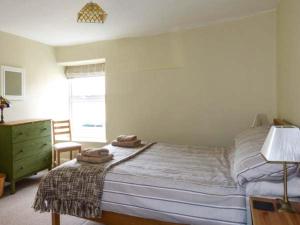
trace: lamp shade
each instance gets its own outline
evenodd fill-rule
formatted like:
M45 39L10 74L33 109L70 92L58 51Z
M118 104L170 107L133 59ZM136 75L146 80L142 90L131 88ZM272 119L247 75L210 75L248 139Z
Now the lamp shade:
M300 131L298 127L292 126L272 126L268 134L263 146L261 150L262 155L264 156L267 161L274 162L289 162L291 163L300 162Z
M105 19L106 21L107 14L98 4L91 2L89 3L88 3L82 8L78 14L77 21L77 22L82 23L104 23Z
M0 97L0 108L9 108L10 106L10 105L9 101L1 96Z

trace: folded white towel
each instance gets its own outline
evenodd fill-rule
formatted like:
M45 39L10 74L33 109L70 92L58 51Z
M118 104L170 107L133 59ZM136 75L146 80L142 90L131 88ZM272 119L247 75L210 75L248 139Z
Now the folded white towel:
M93 157L99 157L108 156L109 154L109 150L105 148L89 148L91 149L86 149L83 151L82 152L82 156Z
M77 161L80 161L84 162L100 164L101 163L105 163L113 159L113 154L110 154L106 156L100 157L92 157L84 156L81 154L76 155Z

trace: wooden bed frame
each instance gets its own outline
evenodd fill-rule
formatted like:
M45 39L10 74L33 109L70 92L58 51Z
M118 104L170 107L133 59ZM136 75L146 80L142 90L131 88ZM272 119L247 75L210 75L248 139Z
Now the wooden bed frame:
M123 214L116 213L105 211L102 212L102 217L100 218L91 219L87 219L95 222L102 223L106 225L158 225L184 225L182 224L174 223L158 221L158 220L147 219L138 217L131 216ZM60 214L55 213L51 213L52 215L52 225L60 225ZM293 124L285 120L275 118L273 121L274 126L275 125L291 125Z
M102 223L105 225L179 225L181 224L166 222L156 220L141 218L122 214L104 211L102 213L102 217L100 218L91 219L87 219L95 222ZM60 225L60 214L55 213L51 213L52 215L52 225Z
M276 125L280 126L289 125L294 125L288 121L287 121L283 119L279 119L275 118L273 121L273 124Z

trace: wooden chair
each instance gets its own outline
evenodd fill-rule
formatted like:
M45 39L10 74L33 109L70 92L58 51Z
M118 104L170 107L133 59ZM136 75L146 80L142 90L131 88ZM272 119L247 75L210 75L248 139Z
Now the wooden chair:
M72 155L73 151L78 151L80 154L82 148L81 144L72 141L71 127L70 120L66 120L62 121L52 121L53 142L54 158L54 162L55 166L60 165L60 154L63 152L69 152L70 154L70 160L72 159ZM57 137L58 137L61 136L67 137L67 141L58 141Z

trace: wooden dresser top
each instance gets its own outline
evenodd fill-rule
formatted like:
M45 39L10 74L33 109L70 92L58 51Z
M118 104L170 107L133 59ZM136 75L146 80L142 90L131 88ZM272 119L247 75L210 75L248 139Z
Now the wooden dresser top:
M0 126L10 126L21 125L31 123L37 122L48 121L52 119L26 119L28 120L23 120L11 121L0 124Z

